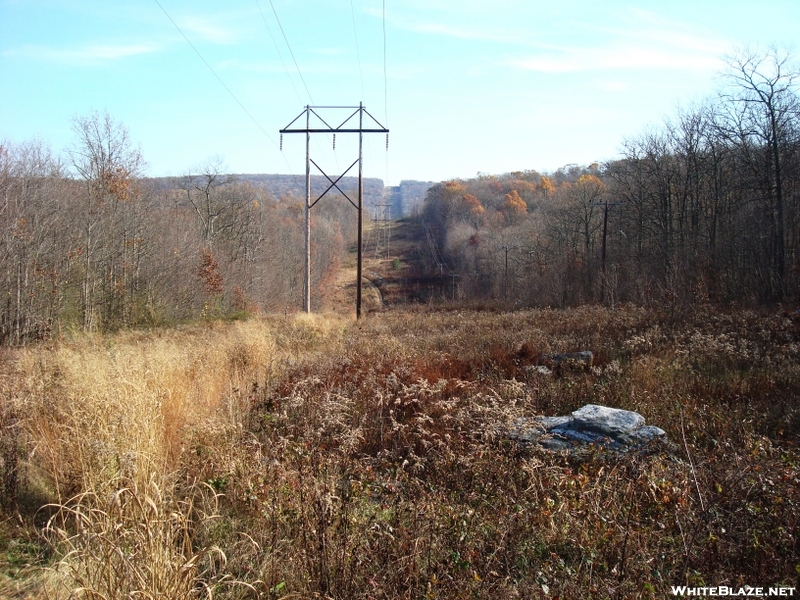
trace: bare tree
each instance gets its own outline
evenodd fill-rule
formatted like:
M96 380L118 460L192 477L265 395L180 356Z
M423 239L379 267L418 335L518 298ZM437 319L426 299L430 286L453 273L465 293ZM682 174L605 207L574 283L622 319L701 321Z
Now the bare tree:
M789 53L773 48L766 51L744 48L728 58L728 69L726 76L728 87L722 94L724 112L720 112L718 120L720 132L739 148L739 155L763 191L771 220L770 243L771 266L774 275L772 283L774 296L781 299L786 293L785 281L787 269L785 219L785 163L789 154L797 150L800 139L797 124L800 105L798 98L798 85L800 74Z
M92 330L103 326L102 320L124 320L125 307L119 303L126 296L130 273L130 266L135 263L135 254L142 249L137 248L137 227L129 204L137 199L136 181L145 165L139 150L133 146L126 127L112 118L108 113L93 112L87 116L73 118L73 130L77 139L69 151L74 168L86 186L80 213L80 228L82 235L83 280L81 285L82 323L84 330Z
M186 195L186 201L197 215L201 230L204 245L209 249L213 248L215 239L220 233L235 226L235 220L231 215L240 207L243 200L227 193L235 180L232 176L226 174L224 162L220 156L213 156L192 169L192 173L183 177L181 185Z
M61 259L65 254L60 200L69 196L68 184L63 178L63 169L59 160L45 143L34 141L17 145L3 144L0 148L0 194L2 201L0 208L0 283L3 301L0 311L0 338L7 343L20 344L47 334L59 312L63 298L64 265Z

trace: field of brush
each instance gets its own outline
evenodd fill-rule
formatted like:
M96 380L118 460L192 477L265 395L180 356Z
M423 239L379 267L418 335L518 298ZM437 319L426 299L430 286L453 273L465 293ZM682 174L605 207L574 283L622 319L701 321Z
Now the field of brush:
M334 316L268 317L103 336L75 336L24 349L4 350L1 359L0 597L68 599L310 598L331 599L664 598L672 586L800 586L800 317L793 313L701 310L676 316L636 307L586 309L503 312L399 310L372 315L359 322ZM589 402L636 411L667 432L668 441L639 452L616 453L595 447L579 453L553 453L510 440L505 431L521 416L567 414ZM594 352L594 366L547 374L535 368L539 354L580 350Z

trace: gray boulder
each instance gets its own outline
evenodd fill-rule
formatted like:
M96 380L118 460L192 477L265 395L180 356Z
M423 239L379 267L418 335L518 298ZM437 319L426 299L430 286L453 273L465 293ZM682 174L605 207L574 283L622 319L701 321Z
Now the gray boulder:
M594 356L592 351L580 351L576 352L555 354L542 354L539 358L540 363L547 366L554 365L566 365L590 367L593 365Z
M592 444L600 445L617 450L623 450L634 447L640 447L665 436L665 431L655 426L645 426L645 418L636 412L589 404L575 411L569 416L559 416L553 417L539 416L518 419L509 432L509 437L525 443L534 443L551 450L567 450Z
M611 408L599 405L588 404L572 413L572 421L570 425L572 429L596 433L612 437L622 435L641 428L645 422L645 418L636 412Z

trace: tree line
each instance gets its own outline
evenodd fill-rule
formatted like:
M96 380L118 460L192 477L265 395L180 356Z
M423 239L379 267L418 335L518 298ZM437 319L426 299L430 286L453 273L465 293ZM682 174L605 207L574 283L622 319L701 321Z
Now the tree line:
M245 311L292 311L302 307L304 198L289 192L276 198L265 188L226 174L221 159L212 158L185 175L165 181L143 177L145 162L124 126L107 114L95 113L73 119L74 144L63 154L55 153L45 142L0 143L0 341L12 345L46 337L56 330L108 331L130 326L144 326ZM355 238L355 219L345 200L333 197L315 207L312 240L312 289L317 303L335 275L350 240Z
M510 304L568 306L586 302L691 303L701 301L756 303L795 301L800 297L800 102L797 67L786 52L744 50L731 57L718 94L623 143L622 157L604 164L570 165L548 175L530 171L439 183L429 189L420 217L426 229L427 269L442 278L441 294L449 298L502 300ZM93 113L73 120L74 143L61 155L40 140L0 146L0 343L20 344L64 330L104 331L248 311L289 311L301 308L303 282L303 199L289 190L276 197L256 182L226 174L221 160L212 158L182 176L165 180L144 178L144 160L124 126L107 114ZM333 196L316 206L312 223L312 303L319 306L355 236L355 219L348 201Z
M622 157L602 165L568 166L546 175L531 171L440 183L430 189L422 216L433 245L429 268L452 277L441 293L473 299L498 298L514 303L564 306L587 302L691 303L708 301L752 304L798 300L800 293L800 97L798 93L798 69L789 53L773 49L767 51L743 50L730 58L718 94L691 108L680 110L660 127L650 129L623 143Z

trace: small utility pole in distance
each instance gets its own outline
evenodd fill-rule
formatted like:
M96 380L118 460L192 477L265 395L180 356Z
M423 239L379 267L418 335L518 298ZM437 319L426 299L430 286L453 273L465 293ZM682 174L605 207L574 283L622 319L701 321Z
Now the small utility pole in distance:
M505 260L504 283L504 291L503 293L505 301L508 297L508 254L510 250L517 249L517 246L512 246L504 245L499 248L505 252Z
M389 223L388 210L391 205L387 202L383 201L372 206L378 211L373 219L374 227L377 231L375 243L375 257L378 258L381 240L383 238L386 248L386 259L390 258L389 238L388 221Z
M361 317L362 289L362 247L363 225L362 215L363 209L363 133L383 133L388 135L389 131L367 112L361 102L358 107L338 106L306 106L304 111L283 129L280 130L281 138L284 133L306 133L306 195L305 218L305 256L304 309L306 313L311 313L310 240L310 210L334 187L357 209L358 215L357 291L356 306L357 319ZM310 135L316 133L332 134L355 133L359 134L358 158L340 175L334 179L327 175L310 157ZM358 197L356 203L339 187L338 182L357 164L358 166ZM322 173L330 183L327 189L312 202L311 197L311 164ZM330 117L338 111L345 111L348 116L336 127L330 125L320 114ZM375 124L369 127L364 127L364 114ZM305 127L292 127L305 115ZM353 120L358 115L358 126L354 127Z
M591 206L602 206L604 215L603 218L603 229L601 247L601 292L600 290L601 303L605 304L606 272L606 259L607 237L608 215L609 209L623 204L623 202L609 203L607 199L604 202L590 203Z
M451 272L452 282L452 300L455 301L456 299L456 279L460 278L460 275L455 272Z

